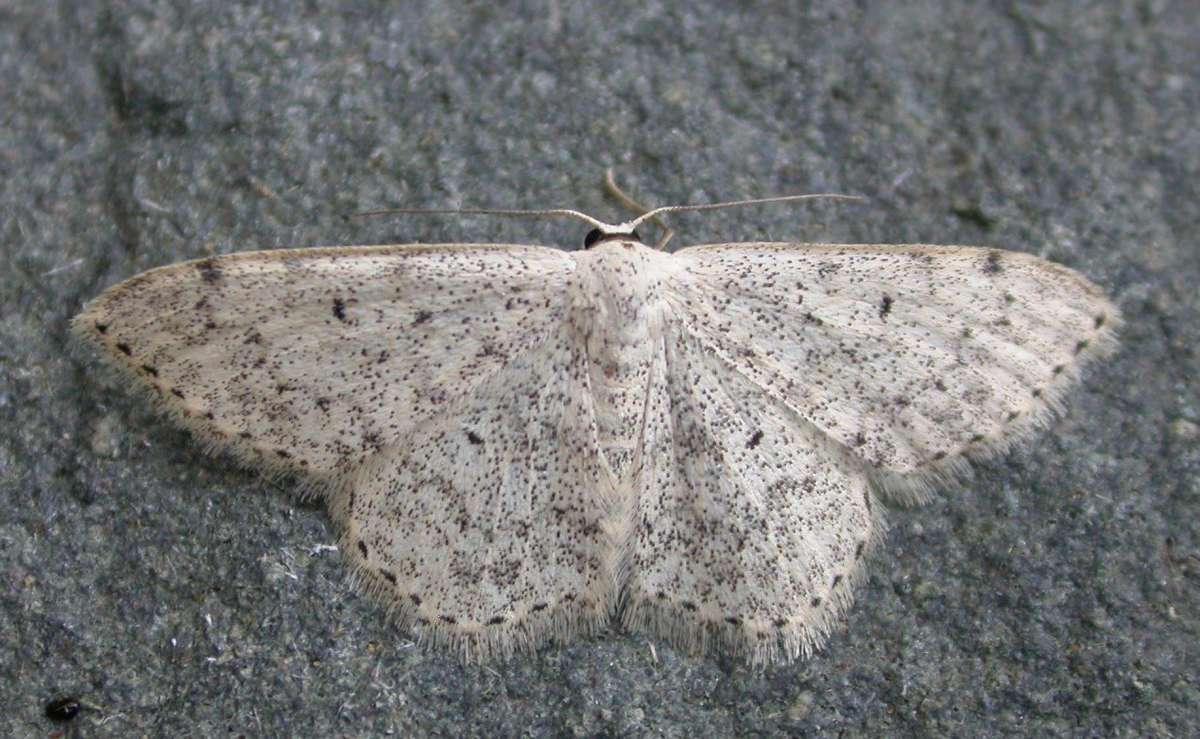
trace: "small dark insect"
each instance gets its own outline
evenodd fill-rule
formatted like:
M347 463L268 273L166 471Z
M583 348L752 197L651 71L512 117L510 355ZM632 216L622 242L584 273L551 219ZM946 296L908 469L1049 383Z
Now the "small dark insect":
M65 696L51 700L44 706L44 714L49 720L57 722L68 722L75 718L80 712L82 705L75 697Z

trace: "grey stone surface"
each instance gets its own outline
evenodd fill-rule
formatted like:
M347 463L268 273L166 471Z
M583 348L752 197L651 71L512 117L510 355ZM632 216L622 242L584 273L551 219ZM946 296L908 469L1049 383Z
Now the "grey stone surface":
M0 4L0 649L0 735L45 736L54 730L42 707L57 695L77 695L89 705L71 724L77 736L357 735L701 736L738 734L1187 736L1198 713L1200 406L1196 347L1200 339L1200 94L1200 26L1192 2L1021 3L667 2L384 3L182 2L47 3L18 0ZM1088 375L1063 417L1032 445L982 466L925 507L892 512L892 534L843 629L812 660L759 672L729 661L690 657L621 630L478 669L416 648L345 585L325 513L203 451L151 412L66 337L66 322L84 300L133 273L180 259L252 248L325 244L503 240L575 246L583 235L574 223L402 217L346 221L343 214L385 205L575 206L603 217L617 214L598 186L603 166L616 166L629 188L658 204L827 189L869 195L871 204L762 208L674 219L679 244L754 238L990 244L1046 256L1078 269L1109 289L1128 319L1120 354Z

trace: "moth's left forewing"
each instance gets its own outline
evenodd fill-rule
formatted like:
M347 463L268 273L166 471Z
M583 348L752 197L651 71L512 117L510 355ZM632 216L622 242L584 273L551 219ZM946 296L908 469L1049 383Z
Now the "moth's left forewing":
M669 293L679 304L676 315L711 351L869 465L884 484L903 496L921 495L929 478L949 473L965 454L988 454L1000 450L1046 421L1086 362L1112 352L1121 315L1102 290L1071 269L1025 254L987 248L919 245L855 245L743 243L692 247L674 255L684 266L669 282Z

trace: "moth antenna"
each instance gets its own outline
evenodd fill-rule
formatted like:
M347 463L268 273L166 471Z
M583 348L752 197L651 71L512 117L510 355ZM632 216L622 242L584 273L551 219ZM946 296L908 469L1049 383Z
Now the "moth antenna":
M510 217L542 218L565 217L575 218L598 228L611 228L610 224L605 223L583 213L572 209L522 209L476 208L431 209L427 208L395 208L368 211L351 214L350 217L368 217L393 214L434 215L490 215Z
M750 205L789 202L817 199L827 199L864 202L869 200L862 196L833 193L819 193L815 194L790 195L729 201L706 204L664 206L649 210L628 224L631 228L666 213L703 211Z

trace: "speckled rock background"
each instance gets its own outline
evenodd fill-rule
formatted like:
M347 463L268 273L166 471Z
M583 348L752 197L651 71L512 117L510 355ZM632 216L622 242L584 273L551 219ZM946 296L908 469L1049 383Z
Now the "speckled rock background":
M1200 27L1193 2L720 2L344 3L340 12L303 2L11 2L0 4L0 692L2 736L430 735L629 736L782 735L1187 736L1199 712L1200 369L1200 178ZM621 630L478 669L419 649L345 585L325 513L199 449L144 406L67 337L66 322L86 298L135 272L181 259L258 247L495 239L576 246L583 234L577 223L407 217L347 221L344 214L389 205L573 206L612 219L620 214L598 185L607 165L644 199L659 204L830 190L868 195L870 204L756 208L673 219L679 244L752 239L990 244L1029 252L1071 265L1108 289L1129 321L1118 356L1090 373L1061 419L1032 445L974 470L926 507L892 512L893 532L843 629L810 661L757 672L735 662L690 657ZM89 706L68 726L50 724L42 707L65 694Z

